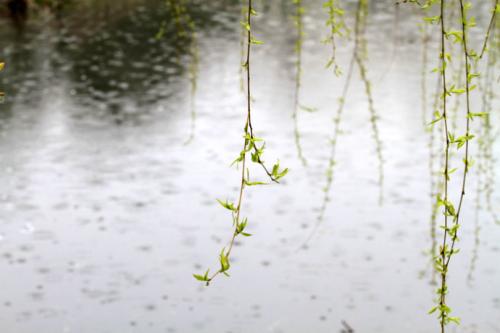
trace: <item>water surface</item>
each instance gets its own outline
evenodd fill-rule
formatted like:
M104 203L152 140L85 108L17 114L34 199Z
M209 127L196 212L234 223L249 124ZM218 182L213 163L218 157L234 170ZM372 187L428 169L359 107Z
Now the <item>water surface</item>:
M191 10L198 26L199 67L197 89L192 110L187 48L174 44L174 31L168 29L163 39L154 38L167 14L159 1L139 0L90 2L65 9L58 21L46 12L31 16L23 32L16 31L7 18L0 18L0 56L8 65L0 76L1 87L7 94L6 104L0 105L0 282L0 330L7 333L226 332L341 332L343 319L359 332L414 333L437 331L437 320L426 313L432 305L436 286L431 285L429 219L431 211L428 138L421 116L421 50L418 13L401 6L399 23L394 22L395 9L387 3L374 2L367 32L369 49L368 66L377 108L385 163L384 203L380 207L376 156L364 89L357 70L347 102L338 149L335 179L323 222L305 250L298 250L313 228L323 199L333 117L344 81L325 69L331 50L319 41L327 35L320 1L306 1L301 103L319 111L299 114L299 127L307 168L299 162L294 141L292 117L295 73L293 6L284 0L258 3L260 15L255 21L256 34L266 43L253 52L254 125L258 136L267 139L266 162L278 159L291 170L283 184L249 189L242 212L250 219L249 232L255 235L236 244L230 278L218 279L207 289L190 275L218 265L217 254L231 235L231 218L214 200L236 197L239 172L228 166L241 149L246 96L240 91L240 10L236 1L203 2ZM452 259L449 303L464 323L450 332L500 332L500 271L498 267L500 228L486 211L481 212L479 254L471 282L468 278L474 238L476 172L472 174L464 211L459 254ZM346 70L351 53L352 41L338 42L339 64ZM474 32L476 47L488 19L488 6L477 7L479 27ZM429 67L433 68L437 43L431 41ZM429 99L435 88L434 74L428 76ZM347 0L346 9L353 10L356 4ZM474 108L481 108L480 99L474 98ZM494 146L495 157L500 155L499 145ZM257 167L253 175L264 178ZM194 127L194 138L186 144ZM493 203L500 200L495 191Z

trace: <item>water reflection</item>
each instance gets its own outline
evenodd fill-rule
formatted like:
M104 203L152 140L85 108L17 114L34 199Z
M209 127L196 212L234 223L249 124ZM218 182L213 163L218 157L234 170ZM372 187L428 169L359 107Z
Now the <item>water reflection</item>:
M23 32L26 21L28 17L28 4L26 0L9 0L6 5L8 9L9 15L12 21L13 25L19 33Z
M163 22L171 22L173 17L172 12L159 1L131 1L116 3L109 1L96 5L85 3L71 6L55 21L45 12L38 13L38 16L27 22L27 27L20 36L3 20L1 39L7 42L1 51L0 56L8 62L8 73L3 80L8 91L7 106L14 102L35 103L40 100L42 91L48 87L64 81L64 85L75 102L112 118L118 123L137 117L136 112L148 112L153 105L172 96L177 86L184 84L180 78L189 70L189 62L178 58L178 54L189 54L190 50L189 44L176 42L176 27L171 24L167 25L162 38L155 38ZM229 22L213 19L216 10L231 10L235 6L227 5L221 6L216 4L208 9L203 6L197 7L191 15L199 22L199 30L209 26L212 31L224 28Z

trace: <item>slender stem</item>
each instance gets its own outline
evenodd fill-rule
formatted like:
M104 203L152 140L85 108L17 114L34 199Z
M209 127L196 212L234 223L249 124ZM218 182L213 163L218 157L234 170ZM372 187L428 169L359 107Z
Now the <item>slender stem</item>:
M370 122L372 129L372 133L376 148L376 153L378 161L378 173L379 177L378 181L379 189L379 205L383 204L384 171L383 162L384 164L382 149L382 142L380 138L380 132L378 126L378 116L376 111L371 88L371 83L368 78L367 69L364 63L364 57L366 56L367 48L366 41L364 37L366 26L368 4L367 0L359 0L356 18L355 35L358 45L356 48L355 59L359 69L362 81L365 87L365 91L368 101L368 107L370 114Z
M496 21L496 17L497 11L496 9L499 4L499 0L496 0L494 6L493 5L492 15L483 44L480 55L479 56L480 60L482 58L487 49L487 47L488 41L492 32L494 33L494 28Z
M446 51L445 38L446 34L445 25L445 0L440 0L440 13L441 35L441 73L443 88L443 112L444 134L446 140L445 155L444 184L444 199L445 203L448 202L449 165L449 158L450 144L447 114L447 89L446 64L445 57ZM448 232L448 215L445 211L444 222L444 229L442 245L440 251L442 265L444 265L447 256L446 252L446 248ZM444 267L441 272L441 287L439 304L442 310L446 303L446 289L447 272ZM447 315L441 311L440 325L441 327L441 333L445 332L446 319Z
M469 61L469 57L467 39L467 25L463 0L459 0L460 4L462 20L462 30L463 36L462 40L465 62L466 102L467 117L466 118L466 136L465 147L464 168L461 187L461 192L458 206L454 220L455 225L459 223L459 219L464 200L467 177L469 169L469 157L470 143L469 145L471 115L470 106L470 71L471 67ZM450 251L453 252L456 242L458 238L457 233L453 233L452 242ZM451 259L451 254L447 259L445 268L447 268Z
M342 36L343 31L344 32L349 35L349 31L347 28L343 19L344 12L338 5L338 0L329 0L324 3L324 7L326 7L328 15L328 19L326 24L330 27L330 34L325 41L330 43L332 48L332 54L330 60L328 61L327 68L333 66L333 71L336 76L340 76L342 72L337 62L337 46L335 34L336 35Z
M272 172L269 172L260 157L264 149L264 146L258 148L256 142L261 140L255 137L252 124L251 64L251 58L252 44L257 44L260 42L253 38L251 17L256 14L252 6L252 0L248 0L247 15L247 21L242 23L247 31L246 42L246 60L243 66L246 72L246 83L247 87L246 94L246 119L244 129L244 141L242 150L239 156L234 163L241 163L241 178L238 197L236 205L220 202L225 208L231 210L234 229L228 245L224 247L220 255L221 268L208 278L208 271L203 275L193 275L198 280L205 281L207 286L216 277L221 274L229 275L227 273L230 267L230 258L235 242L237 235L251 236L244 231L247 224L247 219L241 219L241 211L243 203L244 193L246 186L265 184L260 182L249 183L249 170L247 167L247 154L253 151L251 161L261 165L271 181L278 182L278 180L286 175L289 169L279 170L279 162L273 166Z
M422 30L422 62L421 83L422 105L422 122L424 126L427 124L427 83L428 61L429 39L430 37L428 32L428 28L426 24L424 24Z
M493 206L492 197L495 181L495 167L492 154L492 149L495 138L495 136L492 132L491 113L492 105L492 101L494 94L493 89L494 85L494 71L487 70L484 80L480 89L482 92L482 113L486 114L484 124L484 130L482 147L484 162L484 172L486 179L484 185L484 190L487 209L495 223L500 224L500 220L497 215ZM491 68L495 65L497 54L492 52L488 52L487 68Z
M295 82L294 105L294 110L292 116L294 123L294 133L295 143L299 159L304 166L307 166L307 161L304 156L300 138L300 134L298 120L298 114L300 107L300 94L302 75L302 46L304 33L303 30L303 13L302 0L294 0L295 5L296 9L295 18L295 23L297 31L297 38L295 46L296 60L296 73Z
M430 126L429 145L429 162L431 198L432 202L430 219L431 255L433 261L437 254L437 218L439 206L435 196L443 190L443 182L441 181L435 182L435 162L436 158L435 145L435 131L434 126ZM439 75L437 82L433 105L434 110L438 109L440 93L442 89L442 77ZM432 284L436 284L436 271L433 270L431 281ZM442 169L442 164L439 169Z
M478 256L480 241L480 230L479 219L482 207L481 202L481 195L484 189L483 180L483 176L487 173L485 167L485 143L484 139L486 130L485 125L482 130L481 137L479 140L478 155L477 153L478 164L477 171L478 169L475 202L474 227L474 247L473 245L471 260L469 266L469 271L467 277L467 281L469 285L472 285L474 278L474 273L476 266Z
M241 62L243 62L245 58L245 41L247 37L244 29L241 29L240 44L240 57ZM240 89L243 94L245 91L244 67L240 64L239 68L240 82ZM246 7L242 6L241 15L242 22L245 18L245 8Z
M245 66L246 72L247 94L246 93L247 100L246 107L247 105L246 120L244 128L245 136L243 148L245 152L249 143L248 134L253 139L253 130L251 122L251 62L250 64L252 39L251 30L252 4L252 0L248 0L247 17L247 21L250 28L247 30L247 45L246 52L247 50ZM246 165L247 157L246 159L246 152L242 157L242 164L240 186L237 204L234 214L235 227L226 252L225 253L225 257L229 260L236 238L238 235L238 225L240 221L240 215L243 201L243 197L245 186L245 179ZM215 277L224 272L221 268L211 276L206 283L208 286Z
M299 248L300 249L306 248L308 244L317 231L322 222L323 222L328 202L330 201L330 191L333 184L336 161L337 144L339 139L340 131L340 126L345 104L354 70L355 59L354 55L351 59L343 90L342 95L339 99L339 104L336 115L334 119L334 126L333 135L331 141L331 148L327 171L327 182L324 189L324 194L322 203L315 225L306 239Z
M298 249L304 249L312 238L316 233L323 220L327 205L330 199L330 193L334 178L335 164L337 145L340 132L340 126L346 100L352 79L355 64L360 70L362 80L365 85L365 89L368 100L371 117L371 123L377 148L377 156L379 160L379 183L380 187L379 202L382 203L383 197L383 159L378 127L377 122L377 118L371 91L371 86L367 76L367 71L363 61L361 52L365 49L365 42L361 36L364 32L365 24L363 20L366 16L366 0L359 0L357 7L354 32L355 36L352 55L343 89L342 94L339 100L339 105L334 120L334 125L333 136L331 142L331 148L327 171L327 181L325 186L323 199L316 222L311 231L306 239Z
M375 108L371 88L371 84L369 80L368 80L366 67L363 62L360 55L356 55L356 61L358 64L362 80L365 86L366 95L367 95L370 114L370 121L372 129L373 135L374 140L376 145L376 153L378 161L378 173L379 177L378 181L379 189L379 204L382 205L384 197L383 195L384 189L383 190L384 178L383 158L382 149L382 142L380 138L380 132L378 126L378 117Z

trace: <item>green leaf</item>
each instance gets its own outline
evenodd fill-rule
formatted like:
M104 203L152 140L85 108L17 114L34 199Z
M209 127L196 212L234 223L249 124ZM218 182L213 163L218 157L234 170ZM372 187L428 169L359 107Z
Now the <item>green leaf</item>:
M246 30L250 32L251 28L250 24L247 22L245 22L241 21L240 23L243 27Z
M428 124L430 125L434 125L436 123L440 121L444 118L444 114L439 113L441 112L435 111L434 116L435 119Z
M196 274L193 274L193 277L200 281L206 281L204 276Z
M449 90L451 93L458 94L462 94L466 92L466 89L462 88L452 88Z
M435 312L436 310L437 312L438 306L435 306L429 310L428 314L431 314Z
M250 43L256 45L260 45L264 44L264 42L256 39L253 37L251 37Z
M194 274L193 273L193 277L200 281L207 282L210 280L208 276L209 272L209 268L205 273L204 275Z
M244 181L245 185L250 186L264 185L268 185L268 183L256 181L257 182L251 182L245 179Z
M273 167L271 175L276 180L280 180L278 179L282 178L288 173L289 169L287 168L283 170L280 171L280 167L279 160Z
M248 220L246 217L241 223L237 223L236 228L236 234L241 234L245 236L245 233L243 232L247 226ZM249 233L248 235L250 235Z
M257 138L259 137L252 136L249 134L245 134L244 138L247 140L251 141L252 142L258 142L265 141L261 138Z
M303 105L299 105L299 108L303 110L304 111L312 113L318 111L318 109L317 108L309 107Z
M243 161L245 157L245 151L244 151L240 152L240 153L239 157L234 160L231 164L232 167L235 164L239 163Z
M227 200L224 202L218 199L216 199L219 203L220 205L229 210L235 212L233 211L237 211L237 209L234 205L233 203L232 203Z
M289 170L290 169L286 168L284 170L279 173L278 174L276 178L276 179L280 179L284 177L287 174Z
M463 35L461 31L450 31L445 33L447 37L453 36L455 39L454 41L455 43L462 42L462 37Z
M470 112L468 115L469 118L472 119L475 117L484 117L488 116L488 113L486 112L482 112L476 113Z
M423 19L424 21L432 24L436 23L440 21L440 16L438 15L436 16L428 17L424 17Z
M229 258L225 252L225 248L223 248L219 256L219 260L221 265L220 272L223 273L229 270L230 266Z

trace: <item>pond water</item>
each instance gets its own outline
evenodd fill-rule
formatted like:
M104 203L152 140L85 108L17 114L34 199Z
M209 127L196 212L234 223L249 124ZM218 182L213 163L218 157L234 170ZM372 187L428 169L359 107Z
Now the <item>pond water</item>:
M335 177L324 217L306 248L300 248L316 224L323 198L334 113L345 81L324 68L331 50L320 42L326 35L325 17L319 0L306 1L301 103L318 109L315 113L299 112L298 123L307 168L298 159L294 136L295 38L292 1L261 1L256 6L261 15L254 21L257 34L266 44L254 48L253 59L254 130L267 141L266 161L279 161L291 170L282 184L249 189L243 208L252 236L236 243L230 277L217 279L207 288L193 279L191 274L218 267L217 255L231 235L231 218L214 199L235 199L240 172L229 166L241 148L246 98L240 89L240 8L236 1L201 1L191 10L198 27L199 68L196 93L191 101L188 58L180 56L170 29L160 41L154 38L166 15L161 1L148 0L88 2L66 8L57 19L44 12L32 15L20 33L5 16L0 18L0 58L8 64L0 76L0 86L7 96L0 108L0 285L0 331L5 333L244 332L341 332L345 320L356 332L413 333L438 331L437 319L427 313L435 296L429 252L431 210L428 133L422 123L420 15L408 6L399 8L399 23L395 7L386 2L373 1L368 27L368 74L371 79L383 150L385 176L383 205L379 205L378 165L363 84L356 69L339 136ZM450 327L450 332L500 332L500 230L484 207L479 214L480 236L475 269L470 272L475 242L475 200L477 173L475 169L469 181L459 247L461 251L451 263L449 302L463 325ZM489 1L476 6L478 25L471 43L477 48L488 20ZM352 39L338 44L339 65L346 70L351 55ZM430 40L429 69L435 65L437 41ZM428 74L429 101L435 88L435 74ZM493 208L499 213L500 193L492 193ZM474 97L473 109L481 109L480 96ZM355 8L354 1L345 1L348 12ZM497 143L491 151L498 158L500 149ZM500 186L498 176L491 187Z

